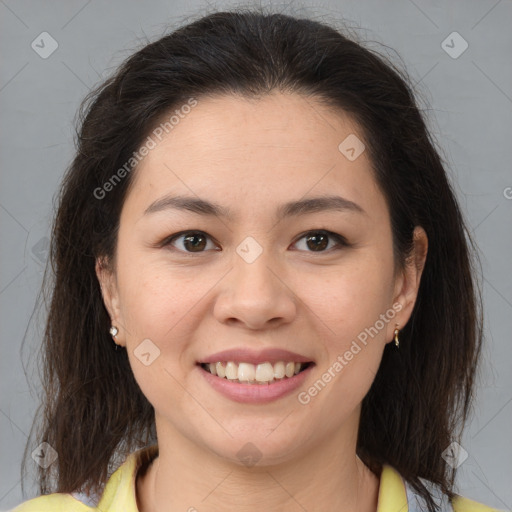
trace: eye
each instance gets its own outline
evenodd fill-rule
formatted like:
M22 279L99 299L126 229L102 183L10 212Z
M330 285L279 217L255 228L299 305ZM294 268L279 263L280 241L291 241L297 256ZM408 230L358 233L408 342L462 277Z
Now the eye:
M161 246L171 246L176 247L179 251L187 253L197 253L204 252L211 237L202 231L191 230L178 233L167 238L162 242ZM296 245L300 240L305 239L307 248L311 250L306 252L329 252L325 250L329 245L329 238L335 241L334 247L328 248L335 250L341 247L347 247L350 245L343 236L337 234L326 230L311 230L302 235L294 245ZM181 248L174 245L175 242L181 239Z
M210 239L210 237L204 233L200 231L186 231L173 235L165 240L162 245L166 246L173 245L173 242L183 238L182 245L185 249L177 248L183 252L205 252L201 251L207 246L206 240Z
M348 247L349 245L344 237L335 233L325 230L313 230L315 231L310 231L301 236L298 240L306 239L306 247L313 250L306 252L330 252L324 250L329 244L329 238L331 238L337 243L329 249L337 250L341 247Z

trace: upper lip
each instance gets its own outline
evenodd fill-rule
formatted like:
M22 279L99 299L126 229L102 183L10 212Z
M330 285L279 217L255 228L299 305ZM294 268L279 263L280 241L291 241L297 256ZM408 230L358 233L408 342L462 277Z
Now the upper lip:
M198 362L199 364L208 363L212 363L228 361L239 362L245 362L255 364L260 364L265 362L269 362L273 364L279 361L288 362L299 362L303 363L312 362L312 359L287 350L275 348L269 348L257 351L241 347L239 348L225 350L205 357Z

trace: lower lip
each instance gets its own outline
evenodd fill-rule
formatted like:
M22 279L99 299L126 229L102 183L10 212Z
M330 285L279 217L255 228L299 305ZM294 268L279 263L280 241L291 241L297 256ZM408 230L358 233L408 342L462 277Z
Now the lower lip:
M267 403L278 399L291 393L302 385L315 365L311 363L306 369L290 378L285 378L281 380L275 380L271 383L267 384L243 384L225 379L212 374L198 365L197 366L200 372L209 384L217 391L228 398L236 402L247 403Z

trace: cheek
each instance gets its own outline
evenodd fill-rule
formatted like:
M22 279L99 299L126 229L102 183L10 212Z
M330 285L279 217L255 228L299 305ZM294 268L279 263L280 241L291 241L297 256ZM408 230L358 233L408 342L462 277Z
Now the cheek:
M124 267L124 273L120 273L120 288L122 292L123 314L127 327L127 336L126 343L132 369L136 380L143 393L156 409L161 409L163 403L179 404L188 397L179 383L183 383L191 363L188 349L200 319L200 301L211 287L201 279L183 276L183 272L167 268L160 264L134 259Z
M316 404L320 404L325 400L332 404L340 400L340 405L336 413L327 421L335 423L360 403L370 388L379 367L386 341L386 329L389 322L393 322L394 311L389 301L392 284L391 260L384 262L374 255L361 255L358 259L336 269L321 279L322 285L314 287L310 282L307 304L316 315L318 328L322 330L325 353L319 368L320 380L327 383L328 390ZM320 383L317 387L321 388L324 384Z
M131 331L143 336L151 333L160 339L178 324L181 329L188 323L182 321L187 314L200 300L204 296L208 289L203 279L197 278L197 270L195 274L167 265L161 261L153 261L147 256L134 254L129 258L125 258L123 268L119 270L120 280L121 300L124 317Z
M308 402L317 414L323 417L327 431L338 428L361 402L373 383L380 364L386 340L385 336L387 323L380 318L389 308L387 291L389 284L379 272L371 272L366 268L333 277L326 281L324 292L315 294L307 305L316 313L317 329L322 331L322 341L324 352L319 363L317 378L310 388L304 390L303 400ZM389 317L388 322L394 321Z
M366 256L355 257L331 271L325 273L319 278L318 274L303 282L301 288L305 293L303 300L329 328L329 337L337 338L344 344L348 338L356 337L358 333L374 324L391 306L389 301L392 293L392 272L390 263L379 261L371 255Z

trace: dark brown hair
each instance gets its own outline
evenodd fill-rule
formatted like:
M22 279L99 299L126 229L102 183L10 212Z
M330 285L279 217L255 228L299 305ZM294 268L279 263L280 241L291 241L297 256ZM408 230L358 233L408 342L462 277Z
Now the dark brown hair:
M440 157L413 94L407 76L388 59L327 24L248 8L207 15L138 50L121 65L114 75L89 94L81 105L76 155L62 183L52 234L50 257L53 280L44 279L52 294L43 343L44 394L38 441L47 441L58 453L57 461L39 475L41 493L101 489L115 465L134 449L155 441L154 411L136 383L124 349L116 350L108 332L110 323L95 272L95 259L101 257L113 262L121 209L136 168L100 199L94 194L132 157L161 118L193 97L199 99L211 94L236 94L256 98L275 90L301 94L348 113L358 123L371 159L374 176L390 208L395 262L402 269L411 250L413 227L422 225L429 239L429 250L412 316L400 334L400 350L387 343L378 373L363 402L357 449L358 456L378 475L384 462L393 466L427 501L430 512L437 509L420 477L435 483L452 499L456 470L447 465L441 455L452 441L459 440L470 410L482 340L481 292L475 277L477 255Z

